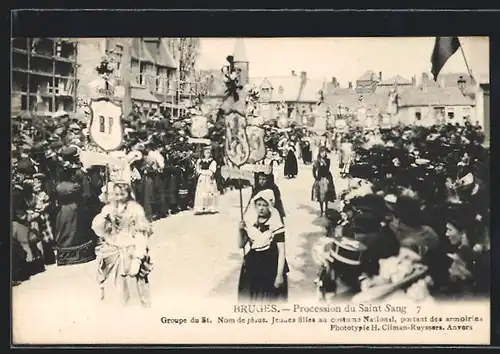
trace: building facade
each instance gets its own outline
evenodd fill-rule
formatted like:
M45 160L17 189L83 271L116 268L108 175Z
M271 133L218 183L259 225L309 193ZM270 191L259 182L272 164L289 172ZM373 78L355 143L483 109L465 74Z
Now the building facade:
M59 111L73 112L76 108L79 61L78 42L72 39L32 38L18 38L12 40L11 99L11 112L14 117L22 111L28 111L47 116Z
M378 76L371 70L367 70L363 75L356 80L356 87L355 89L357 93L362 94L369 94L374 93L376 89L379 82L382 81L382 75L381 71Z
M127 114L134 106L140 115L147 116L159 110L172 114L178 114L179 96L177 90L178 83L176 73L178 65L170 51L167 38L85 38L79 39L80 71L83 74L79 77L78 96L84 99L92 96L91 82L98 79L99 75L95 72L95 68L103 56L107 56L112 59L115 65L115 75L117 85L125 86L126 94L123 101L123 109Z
M430 87L422 86L420 87L405 91L401 98L398 115L399 122L406 125L418 124L427 125L446 123L457 123L462 124L468 120L474 122L476 119L475 100L462 91L457 87L444 87L440 86L436 87Z

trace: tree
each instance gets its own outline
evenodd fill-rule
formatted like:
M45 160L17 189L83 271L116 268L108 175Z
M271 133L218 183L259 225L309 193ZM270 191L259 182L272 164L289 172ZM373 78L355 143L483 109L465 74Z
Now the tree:
M194 75L195 71L195 67L196 61L199 56L200 42L200 38L187 38L183 37L181 38L169 38L169 45L175 58L177 61L179 66L178 69L181 82L186 81Z
M197 71L194 76L195 80L197 84L197 92L203 95L215 94L217 89L216 84L216 78L213 71Z

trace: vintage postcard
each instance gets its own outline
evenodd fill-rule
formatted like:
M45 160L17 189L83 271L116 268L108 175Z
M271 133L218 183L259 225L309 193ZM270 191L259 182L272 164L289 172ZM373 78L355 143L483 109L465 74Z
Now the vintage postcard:
M490 179L489 38L480 37L272 38L12 38L11 100L12 144L12 344L164 344L490 344Z

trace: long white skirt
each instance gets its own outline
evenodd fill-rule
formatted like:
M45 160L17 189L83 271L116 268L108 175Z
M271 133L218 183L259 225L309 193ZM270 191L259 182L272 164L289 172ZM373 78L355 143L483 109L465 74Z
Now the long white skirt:
M194 210L195 213L213 213L218 212L217 206L218 192L216 182L210 176L200 175L197 184L195 197Z

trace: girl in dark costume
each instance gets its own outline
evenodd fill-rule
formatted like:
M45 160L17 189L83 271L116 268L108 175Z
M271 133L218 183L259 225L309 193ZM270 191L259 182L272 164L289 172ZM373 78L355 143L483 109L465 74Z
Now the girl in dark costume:
M59 209L56 220L54 233L55 235L57 255L56 254L57 265L66 265L86 263L95 259L95 235L91 228L92 218L84 198L84 184L79 175L78 165L71 163L60 175L60 181L56 188L56 192ZM68 147L62 154L69 157L77 152Z
M285 159L284 172L284 176L287 178L295 178L298 173L298 166L297 159L295 153L295 149L292 143L288 146L288 151Z
M240 301L275 301L286 300L288 296L288 289L287 274L289 270L285 255L285 231L278 212L274 207L274 196L271 190L263 190L252 199L252 206L245 214L245 220L240 224L239 247L244 249L249 247L249 251L245 254L239 280L238 295Z
M308 140L304 140L301 144L302 154L302 159L304 164L311 164L312 162L312 153L310 143Z
M278 186L275 183L273 172L269 171L269 173L261 172L256 172L254 175L255 180L254 182L254 186L251 197L252 198L260 192L264 190L269 190L273 191L275 203L274 207L278 212L283 223L284 221L285 213L280 191ZM251 205L251 199L246 209Z
M313 166L313 175L315 180L312 189L312 200L320 203L320 215L322 216L324 212L328 209L328 202L334 202L336 198L336 190L333 181L333 177L330 171L330 160L327 156L327 149L324 147L320 147L318 157Z

